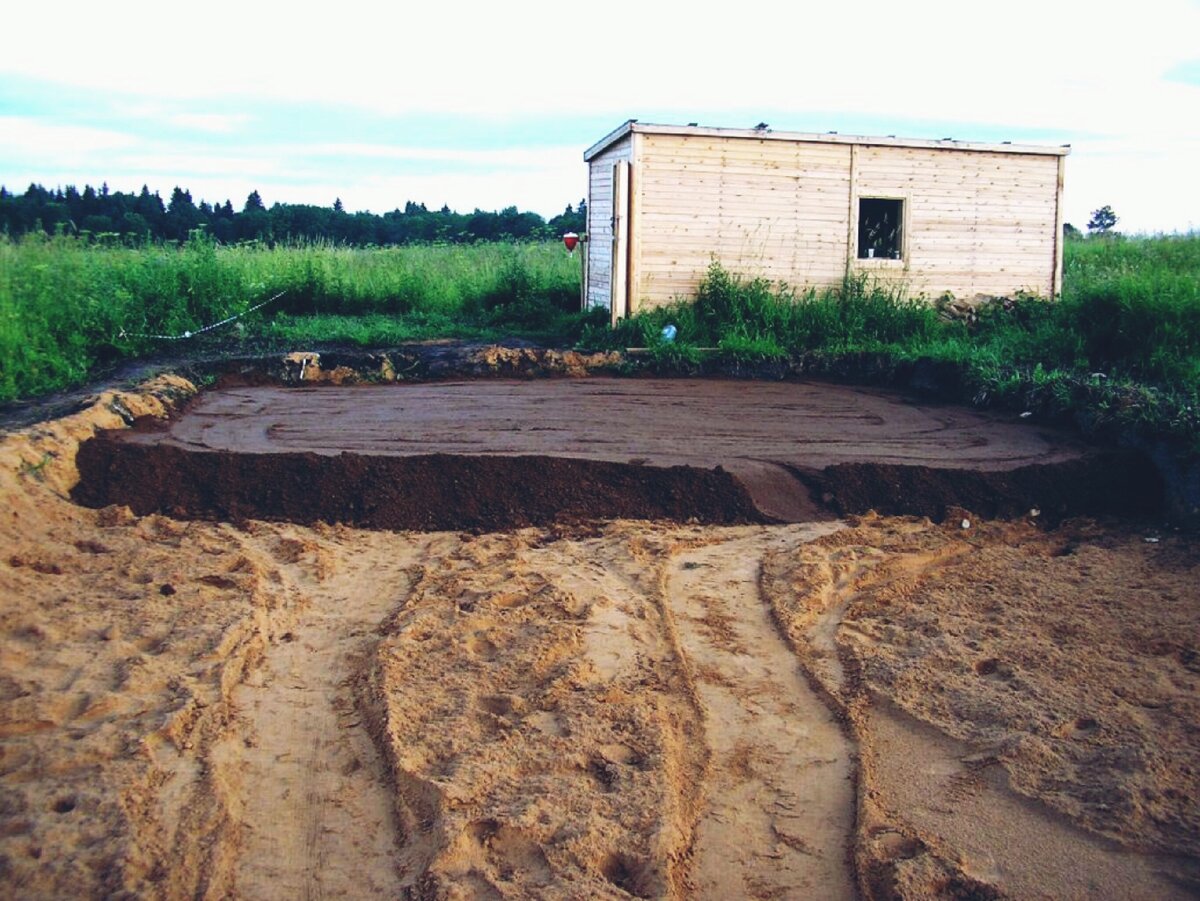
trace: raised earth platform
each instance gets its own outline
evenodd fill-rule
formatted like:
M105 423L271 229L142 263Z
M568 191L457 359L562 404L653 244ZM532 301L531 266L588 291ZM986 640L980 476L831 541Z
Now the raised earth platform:
M961 407L917 404L897 393L819 383L593 377L577 379L498 380L332 387L245 386L208 391L171 422L100 435L80 448L77 500L87 505L126 504L139 514L157 511L183 516L337 521L378 528L501 528L569 519L624 517L727 522L809 520L871 510L941 517L948 506L966 507L984 515L1154 514L1162 504L1159 476L1140 454L1093 451L1068 432Z

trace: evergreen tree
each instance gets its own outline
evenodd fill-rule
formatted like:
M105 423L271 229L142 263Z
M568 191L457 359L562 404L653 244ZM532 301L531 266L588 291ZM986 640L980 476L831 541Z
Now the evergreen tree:
M261 212L265 212L265 207L261 198L257 190L253 190L248 196L243 209L243 213Z
M434 241L458 242L545 239L570 231L582 232L586 222L585 204L569 205L548 223L536 214L510 206L498 212L475 209L471 214L456 213L446 204L432 212L424 203L408 200L405 205L381 216L366 212L348 213L339 197L331 207L277 203L268 210L256 190L248 196L243 210L238 213L228 199L221 204L197 203L188 189L176 186L166 202L144 184L136 194L111 191L105 181L98 191L87 184L81 192L73 185L51 190L34 182L19 196L0 184L0 230L15 237L35 230L54 234L55 230L119 233L133 240L186 240L190 231L205 226L217 241L272 240L290 237L307 240L327 239L352 244L399 244Z
M203 221L199 211L194 204L190 192L175 186L168 206L164 225L166 238L181 241L187 240L190 231L199 227Z

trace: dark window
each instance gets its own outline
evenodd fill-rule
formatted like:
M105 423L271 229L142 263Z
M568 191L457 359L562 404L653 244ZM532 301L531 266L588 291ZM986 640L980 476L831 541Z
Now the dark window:
M900 199L870 198L859 198L858 236L858 258L902 259L902 241L903 205L904 201Z

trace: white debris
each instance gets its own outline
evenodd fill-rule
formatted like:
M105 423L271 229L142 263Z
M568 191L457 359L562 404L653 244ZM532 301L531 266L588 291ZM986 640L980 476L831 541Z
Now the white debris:
M972 526L969 519L963 519L961 522L961 527L964 531L968 529Z
M1039 516L1041 512L1039 508L1034 507L1030 509L1029 514L1030 517L1035 518Z
M1025 411L1020 414L1020 418L1024 419L1032 416L1033 415L1032 411Z
M1145 537L1144 540L1147 543L1158 543L1160 539L1157 537Z

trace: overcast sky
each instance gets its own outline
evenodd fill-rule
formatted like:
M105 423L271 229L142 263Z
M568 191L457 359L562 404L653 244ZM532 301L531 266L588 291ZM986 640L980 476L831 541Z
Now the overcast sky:
M20 192L33 180L51 187L105 182L118 190L189 188L196 200L243 202L253 188L268 202L304 202L384 212L411 200L463 210L514 205L552 216L587 192L582 150L625 120L747 127L766 120L774 129L1073 145L1067 161L1066 219L1082 228L1093 208L1110 203L1129 232L1200 229L1200 0L1151 0L1122 4L1015 0L993 3L858 0L853 3L641 3L398 2L278 3L51 2L11 4L2 14L6 34L0 60L0 184Z

